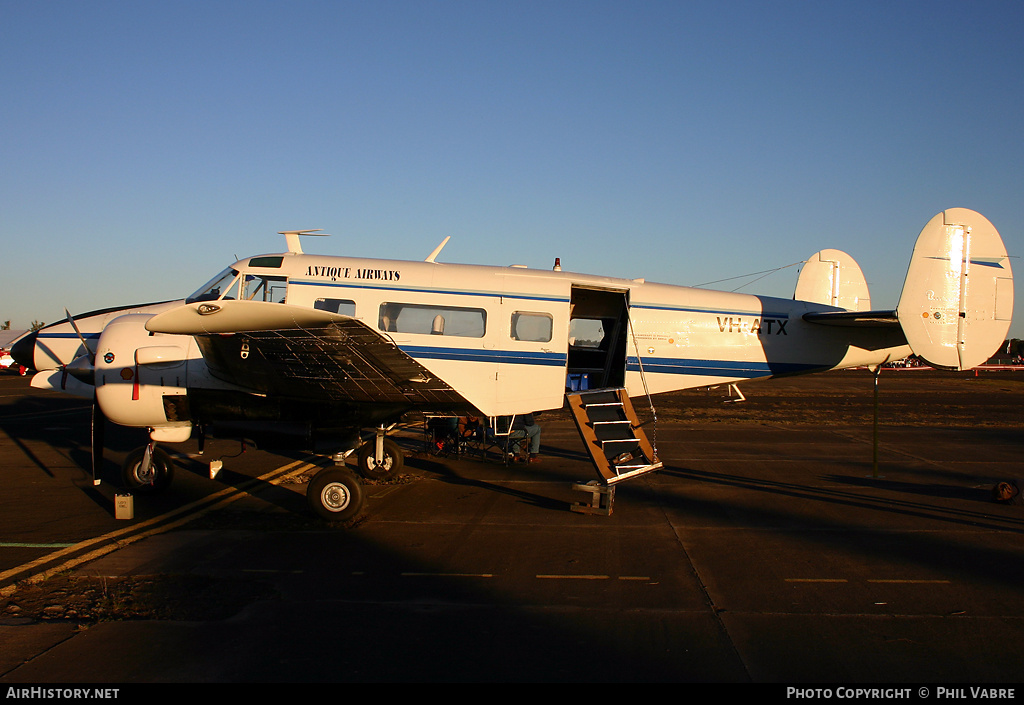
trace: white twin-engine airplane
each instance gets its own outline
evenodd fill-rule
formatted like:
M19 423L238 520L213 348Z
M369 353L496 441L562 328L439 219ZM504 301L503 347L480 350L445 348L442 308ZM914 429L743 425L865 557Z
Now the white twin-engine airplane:
M356 450L361 474L382 477L401 466L403 452L385 433L407 412L498 417L562 408L567 400L604 487L662 466L639 425L628 398L662 392L858 366L875 366L914 354L937 368L964 370L982 363L1003 343L1013 315L1013 281L1007 250L992 223L974 211L957 208L938 213L921 231L896 310L872 311L865 277L850 256L838 250L819 251L804 264L792 300L572 273L513 267L463 265L435 262L443 243L424 261L373 260L303 254L298 237L317 231L287 232L288 252L241 259L185 300L82 314L20 339L12 352L19 363L38 370L32 385L94 399L93 478L102 455L102 421L149 429L150 444L130 454L122 473L129 488L139 493L162 488L170 479L173 463L156 444L181 442L208 431L257 441L279 433L340 458ZM329 521L352 518L363 504L359 480L342 465L320 470L306 493L312 510Z

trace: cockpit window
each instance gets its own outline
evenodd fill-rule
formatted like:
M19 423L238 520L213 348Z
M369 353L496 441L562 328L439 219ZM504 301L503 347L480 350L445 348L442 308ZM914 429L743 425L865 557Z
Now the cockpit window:
M232 268L227 268L186 299L186 303L215 300L222 298L237 298L237 283L238 271Z
M238 269L228 268L185 300L189 303L222 299L231 300L237 299L281 303L285 302L287 290L287 278L279 276L267 276L246 272L239 275Z
M263 276L250 273L246 273L243 277L244 281L244 288L243 295L246 300L250 300L279 303L285 303L287 288L287 281L286 277L270 276Z

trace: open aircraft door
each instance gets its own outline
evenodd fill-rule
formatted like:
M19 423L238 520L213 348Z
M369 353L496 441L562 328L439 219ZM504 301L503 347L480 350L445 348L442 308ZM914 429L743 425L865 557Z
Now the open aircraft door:
M567 400L578 429L601 481L606 488L620 481L661 468L656 451L646 437L625 388L626 361L630 337L628 290L611 290L573 286L570 307ZM593 490L595 499L591 509L598 507L610 512L611 490L604 495L609 503L602 504L597 490Z
M629 292L625 290L611 290L574 286L571 291L567 371L570 390L594 389L624 386L629 319L628 298Z

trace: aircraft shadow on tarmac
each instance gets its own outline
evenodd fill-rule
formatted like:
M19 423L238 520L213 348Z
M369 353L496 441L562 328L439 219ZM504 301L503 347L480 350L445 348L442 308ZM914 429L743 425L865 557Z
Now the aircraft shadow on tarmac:
M445 482L452 484L469 486L517 498L522 501L544 509L559 510L564 510L565 502L515 488L495 482L491 482L478 478L471 478L459 473L454 463L446 463L424 458L413 457L406 460L408 465L422 471L430 472ZM520 479L525 479L529 474L533 474L529 466L519 466L522 471ZM543 479L550 482L550 475Z

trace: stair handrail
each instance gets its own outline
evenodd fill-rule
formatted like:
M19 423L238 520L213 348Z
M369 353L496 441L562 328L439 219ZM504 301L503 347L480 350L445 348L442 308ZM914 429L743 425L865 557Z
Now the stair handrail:
M627 301L627 324L634 346L636 352L641 379L652 415L653 419L653 429L650 440L654 455L652 462L658 462L657 435L657 413L647 384L641 355L632 321L631 311L628 306L628 299Z

